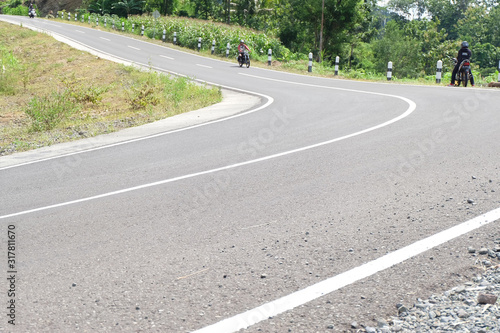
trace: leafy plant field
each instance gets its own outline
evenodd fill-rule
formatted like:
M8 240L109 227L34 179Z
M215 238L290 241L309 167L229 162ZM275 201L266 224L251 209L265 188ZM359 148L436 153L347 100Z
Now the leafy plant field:
M161 39L165 30L167 40L172 43L174 36L174 31L177 35L177 45L192 49L197 49L198 45L198 38L202 38L201 50L210 50L213 42L215 39L215 53L219 55L225 55L228 42L230 46L230 56L237 56L237 46L242 38L245 42L255 53L267 55L268 49L272 49L274 57L279 60L289 59L292 56L290 51L276 38L267 34L246 28L235 26L230 26L225 24L202 20L178 17L161 17L156 20L150 16L130 16L128 19L119 17L115 15L102 15L85 13L81 14L77 14L77 21L87 23L94 27L99 23L99 27L104 28L106 23L106 28L113 28L113 23L117 30L121 31L122 23L125 31L137 35L141 35L142 26L144 26L144 35L150 38ZM64 11L57 12L59 18L68 21L75 21L74 13L70 13L70 19L68 19L68 13Z
M117 64L72 48L46 35L6 23L0 22L0 156L16 152L116 131L128 127L140 125L192 110L204 107L221 101L220 89L200 86L185 78L176 78Z

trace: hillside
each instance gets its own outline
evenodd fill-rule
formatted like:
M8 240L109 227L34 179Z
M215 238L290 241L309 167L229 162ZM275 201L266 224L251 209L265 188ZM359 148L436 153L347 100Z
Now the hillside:
M51 12L55 13L60 10L65 10L74 13L75 9L82 8L82 0L35 0L32 2L36 4L42 16L45 16Z

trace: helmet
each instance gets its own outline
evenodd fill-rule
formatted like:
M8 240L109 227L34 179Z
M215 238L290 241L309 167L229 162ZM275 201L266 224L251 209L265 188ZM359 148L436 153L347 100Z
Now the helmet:
M241 38L240 43L244 43L244 40L242 39Z
M467 41L463 41L461 45L462 48L468 48L469 47L469 43Z

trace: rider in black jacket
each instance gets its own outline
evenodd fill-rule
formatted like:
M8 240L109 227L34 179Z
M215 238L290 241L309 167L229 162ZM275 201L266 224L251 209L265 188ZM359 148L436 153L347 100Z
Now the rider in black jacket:
M451 83L450 86L454 86L455 84L455 79L456 75L463 60L467 59L471 60L472 52L470 51L468 42L464 41L463 41L461 45L461 48L458 53L457 60L457 64L456 64L452 73ZM470 76L471 74L471 83L473 87L474 85L474 79L471 71Z

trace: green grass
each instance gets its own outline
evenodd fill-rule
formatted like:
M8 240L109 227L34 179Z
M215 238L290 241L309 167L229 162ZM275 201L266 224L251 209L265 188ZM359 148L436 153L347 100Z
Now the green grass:
M188 79L159 74L153 71L145 71L103 60L88 53L76 50L44 34L0 22L0 155L7 154L116 131L128 127L140 125L207 106L222 101L221 93L218 88L201 86Z

